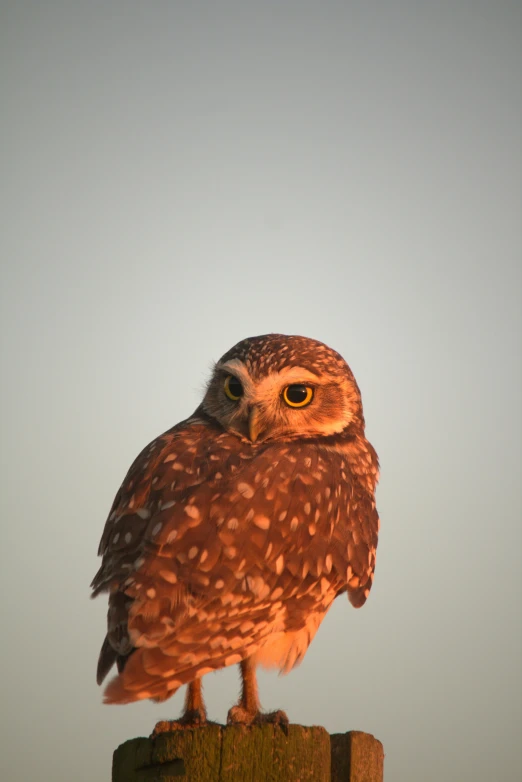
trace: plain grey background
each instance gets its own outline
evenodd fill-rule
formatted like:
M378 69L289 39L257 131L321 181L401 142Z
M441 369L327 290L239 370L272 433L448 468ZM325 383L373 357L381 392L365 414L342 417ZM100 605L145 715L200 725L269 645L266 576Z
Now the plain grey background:
M302 664L287 677L260 673L263 706L286 709L293 722L324 725L331 733L356 729L374 733L385 745L386 782L513 782L521 778L521 371L521 6L508 0L259 2L1 1L2 217L2 672L0 777L7 782L109 780L112 749L127 738L148 734L158 719L178 716L183 695L161 705L102 706L94 672L105 625L106 599L90 602L88 585L98 566L96 549L111 501L130 463L144 444L195 409L212 361L243 337L271 331L303 334L325 341L345 355L361 385L369 437L379 452L383 472L377 500L383 521L374 589L365 608L356 612L343 597L335 602ZM238 671L229 669L204 679L210 716L222 721L238 694Z

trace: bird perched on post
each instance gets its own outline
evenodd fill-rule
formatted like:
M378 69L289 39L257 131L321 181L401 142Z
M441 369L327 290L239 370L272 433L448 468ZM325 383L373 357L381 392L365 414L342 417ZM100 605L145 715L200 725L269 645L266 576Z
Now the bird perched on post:
M344 592L355 608L364 605L373 581L379 522L374 496L378 473L377 454L366 438L360 391L349 367L338 353L318 341L302 337L272 334L241 340L216 363L203 400L192 416L152 441L135 460L116 496L101 539L102 564L93 581L93 595L109 591L108 631L99 656L97 679L100 684L115 662L119 673L105 688L106 703L125 703L141 699L166 700L184 683L189 687L180 723L199 724L207 719L200 685L203 674L237 663L242 671L242 692L238 704L228 711L229 723L287 722L285 712L261 713L257 690L255 666L275 667L285 674L300 662L333 600Z

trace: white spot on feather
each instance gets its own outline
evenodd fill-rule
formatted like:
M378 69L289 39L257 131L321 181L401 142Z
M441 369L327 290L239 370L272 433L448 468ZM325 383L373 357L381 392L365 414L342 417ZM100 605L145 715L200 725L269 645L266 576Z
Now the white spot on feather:
M176 584L177 582L177 576L171 571L163 569L159 571L159 575L167 582L172 584Z
M254 524L259 528L265 530L269 529L270 525L270 520L268 517L261 514L259 514L254 517Z
M244 482L240 482L237 486L239 493L244 497L248 499L252 498L254 495L254 491L252 487L248 484Z
M176 504L175 500L170 500L159 504L159 510L162 511L168 509L172 507Z
M227 666L235 664L240 662L242 658L241 655L236 653L228 656L224 659L224 665Z
M329 591L330 587L330 581L324 577L320 579L320 586L321 594L324 595Z

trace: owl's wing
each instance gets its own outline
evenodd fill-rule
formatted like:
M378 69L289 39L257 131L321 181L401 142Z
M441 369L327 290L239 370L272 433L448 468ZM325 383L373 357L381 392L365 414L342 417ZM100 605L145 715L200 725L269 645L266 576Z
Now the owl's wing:
M172 539L184 518L179 518L180 505L176 510L172 510L192 490L204 481L212 482L213 473L217 471L217 465L202 453L208 437L212 435L207 424L197 419L188 419L169 430L146 446L132 464L115 498L100 541L98 552L103 558L101 567L92 582L93 598L103 591L122 589L133 573L140 569L142 556L157 551L161 545L158 535L167 522Z
M356 608L362 607L368 597L373 584L376 558L376 550L378 541L379 519L373 492L369 492L353 477L351 497L347 507L341 509L342 522L335 527L332 537L332 547L338 552L339 556L346 556L346 588L350 602Z
M131 466L115 498L105 525L98 552L102 557L102 564L92 582L93 597L104 591L109 591L108 630L98 661L97 680L100 684L116 661L121 672L134 646L129 634L128 617L130 607L142 597L147 600L146 608L152 622L158 601L151 600L151 587L140 595L143 583L136 580L136 574L141 573L146 563L155 562L165 540L165 535L158 536L163 527L170 544L178 534L182 536L188 518L183 512L183 498L205 480L211 486L214 474L218 471L218 459L204 453L208 437L218 437L221 430L212 431L206 421L193 418L181 423L154 440L140 453ZM188 585L181 580L175 585L171 574L169 598L173 605L172 622L176 620L176 613L182 616L187 600L192 599Z

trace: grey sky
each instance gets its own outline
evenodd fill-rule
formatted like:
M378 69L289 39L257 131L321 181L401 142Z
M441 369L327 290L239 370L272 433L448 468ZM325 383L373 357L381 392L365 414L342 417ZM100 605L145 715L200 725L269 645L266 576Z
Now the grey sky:
M106 600L88 601L88 585L98 566L96 549L110 503L130 463L144 444L195 409L211 362L242 337L272 331L303 334L325 341L346 356L362 389L369 437L380 455L383 473L377 501L383 519L374 590L365 608L355 612L343 597L335 602L301 666L286 677L261 673L261 699L266 708L285 708L293 722L324 725L331 733L357 729L374 733L385 745L387 782L514 782L522 774L521 735L521 224L520 2L405 2L70 2L0 2L0 73L2 97L2 541L2 713L0 777L11 782L30 780L39 771L54 782L108 780L112 751L122 740L149 733L157 719L178 715L183 695L161 705L102 706L95 680L96 659L104 631ZM238 692L238 673L231 669L204 678L210 716L223 721Z

